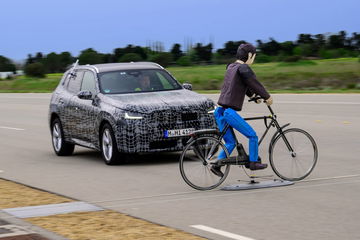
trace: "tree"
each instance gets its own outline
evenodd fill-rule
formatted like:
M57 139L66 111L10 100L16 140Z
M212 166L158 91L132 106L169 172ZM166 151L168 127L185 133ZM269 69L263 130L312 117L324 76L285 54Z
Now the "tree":
M258 43L258 50L259 48L261 52L266 55L273 56L278 55L281 50L281 46L275 39L271 38L270 37L270 41L265 43L264 43L260 40L255 41Z
M41 78L45 76L45 68L43 64L38 62L39 63L33 63L26 65L25 70L25 74L28 76L34 77L38 77Z
M179 58L176 62L178 65L183 66L190 66L192 65L191 58L188 56L183 56Z
M83 50L79 56L79 64L97 64L102 63L102 55L98 53L98 52L91 48L90 48Z
M223 56L225 56L231 58L236 56L237 50L239 46L239 45L247 43L247 42L242 40L240 41L229 41L224 44L224 48L222 49L218 49L217 52L218 53Z
M61 52L59 58L60 56L60 72L62 72L66 71L67 67L71 65L74 61L74 59L71 54L70 52Z
M141 61L142 59L140 55L135 53L127 53L121 57L120 58L118 61L121 62L134 62Z
M113 54L114 52L114 57L113 57L115 61L117 61L124 55L130 53L134 53L140 56L141 58L141 60L146 60L148 56L147 55L147 51L146 49L139 46L134 46L130 44L123 48L118 48L114 49Z
M292 55L293 53L293 51L296 46L292 41L287 41L280 43L281 51L284 54L288 56Z
M346 32L344 31L340 31L339 34L335 34L331 35L328 37L326 46L328 49L332 49L345 48L346 46Z
M5 57L0 55L0 72L14 72L16 71L16 67L15 64L12 63L11 60Z
M150 61L155 62L159 64L164 67L166 67L173 61L171 53L163 52L152 56L150 59Z
M181 45L177 43L175 44L174 44L171 50L172 51L170 51L173 56L173 60L176 61L181 57L183 56L183 54L181 50Z
M27 57L25 65L27 65L35 62L35 60L30 53L29 55L28 53L28 57Z
M194 50L200 61L211 61L212 57L212 45L210 42L208 45L202 46L202 44L201 43L197 43L195 47L194 46Z
M314 39L313 39L311 34L299 34L298 39L298 44L312 44L314 43Z
M61 72L61 57L57 54L54 52L53 52L49 54L44 58L43 62L47 73L52 73Z
M34 62L42 62L43 58L44 58L42 53L41 52L37 52L34 58Z

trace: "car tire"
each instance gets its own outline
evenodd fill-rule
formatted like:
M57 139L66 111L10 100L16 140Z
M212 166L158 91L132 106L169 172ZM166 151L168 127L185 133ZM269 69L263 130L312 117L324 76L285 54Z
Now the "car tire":
M117 144L116 142L114 133L111 126L107 123L102 127L100 142L102 156L104 160L104 162L108 165L115 165L121 163L122 154L118 151Z
M58 118L54 119L51 125L51 129L52 143L54 151L58 156L68 156L73 154L75 145L67 142L65 142L63 129L60 121Z

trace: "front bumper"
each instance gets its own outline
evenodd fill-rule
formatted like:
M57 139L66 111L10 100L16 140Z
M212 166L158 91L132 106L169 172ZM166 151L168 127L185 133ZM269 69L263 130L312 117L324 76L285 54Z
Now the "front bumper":
M216 128L215 120L213 114L194 112L169 112L159 111L146 115L141 119L129 120L131 119L123 119L117 122L115 134L119 151L126 153L142 153L168 151L181 151L190 137L188 136L183 137L165 138L164 133L165 130L169 130L191 128L198 130L203 129Z

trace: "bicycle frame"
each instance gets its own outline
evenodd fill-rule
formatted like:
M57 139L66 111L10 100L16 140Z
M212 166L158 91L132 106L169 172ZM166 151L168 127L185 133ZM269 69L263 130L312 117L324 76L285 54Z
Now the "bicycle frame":
M269 105L268 107L269 111L270 111L271 115L267 116L257 117L244 118L245 121L260 120L264 120L264 123L266 127L266 129L262 135L258 143L259 146L267 134L269 130L272 126L277 128L276 132L273 136L270 143L271 145L272 140L279 134L281 135L288 149L292 154L294 151L289 142L283 133L283 128L287 127L290 123L280 126L272 109ZM232 133L235 139L237 146L239 143L232 127L227 123L224 127L224 128L221 132L218 138L219 141L221 141L228 130L232 131ZM267 124L267 119L271 119L271 123Z

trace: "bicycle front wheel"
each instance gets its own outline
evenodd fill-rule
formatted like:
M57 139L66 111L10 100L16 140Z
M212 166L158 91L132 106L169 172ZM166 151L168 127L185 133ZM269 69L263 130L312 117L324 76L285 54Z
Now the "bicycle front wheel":
M188 144L186 146L181 155L179 164L181 175L186 183L193 188L199 190L210 190L215 188L221 184L226 178L228 174L230 169L230 165L221 166L221 170L225 176L221 177L221 178L212 173L210 169L212 165L210 162L216 161L221 151L224 151L226 158L229 156L228 152L226 148L223 143L218 141L215 137L205 136L204 137L200 137L193 140Z
M295 128L284 130L283 134L279 134L271 143L269 153L270 163L272 168L276 175L285 180L294 181L302 180L310 174L313 170L317 162L318 154L317 146L314 140L310 134L303 130Z

